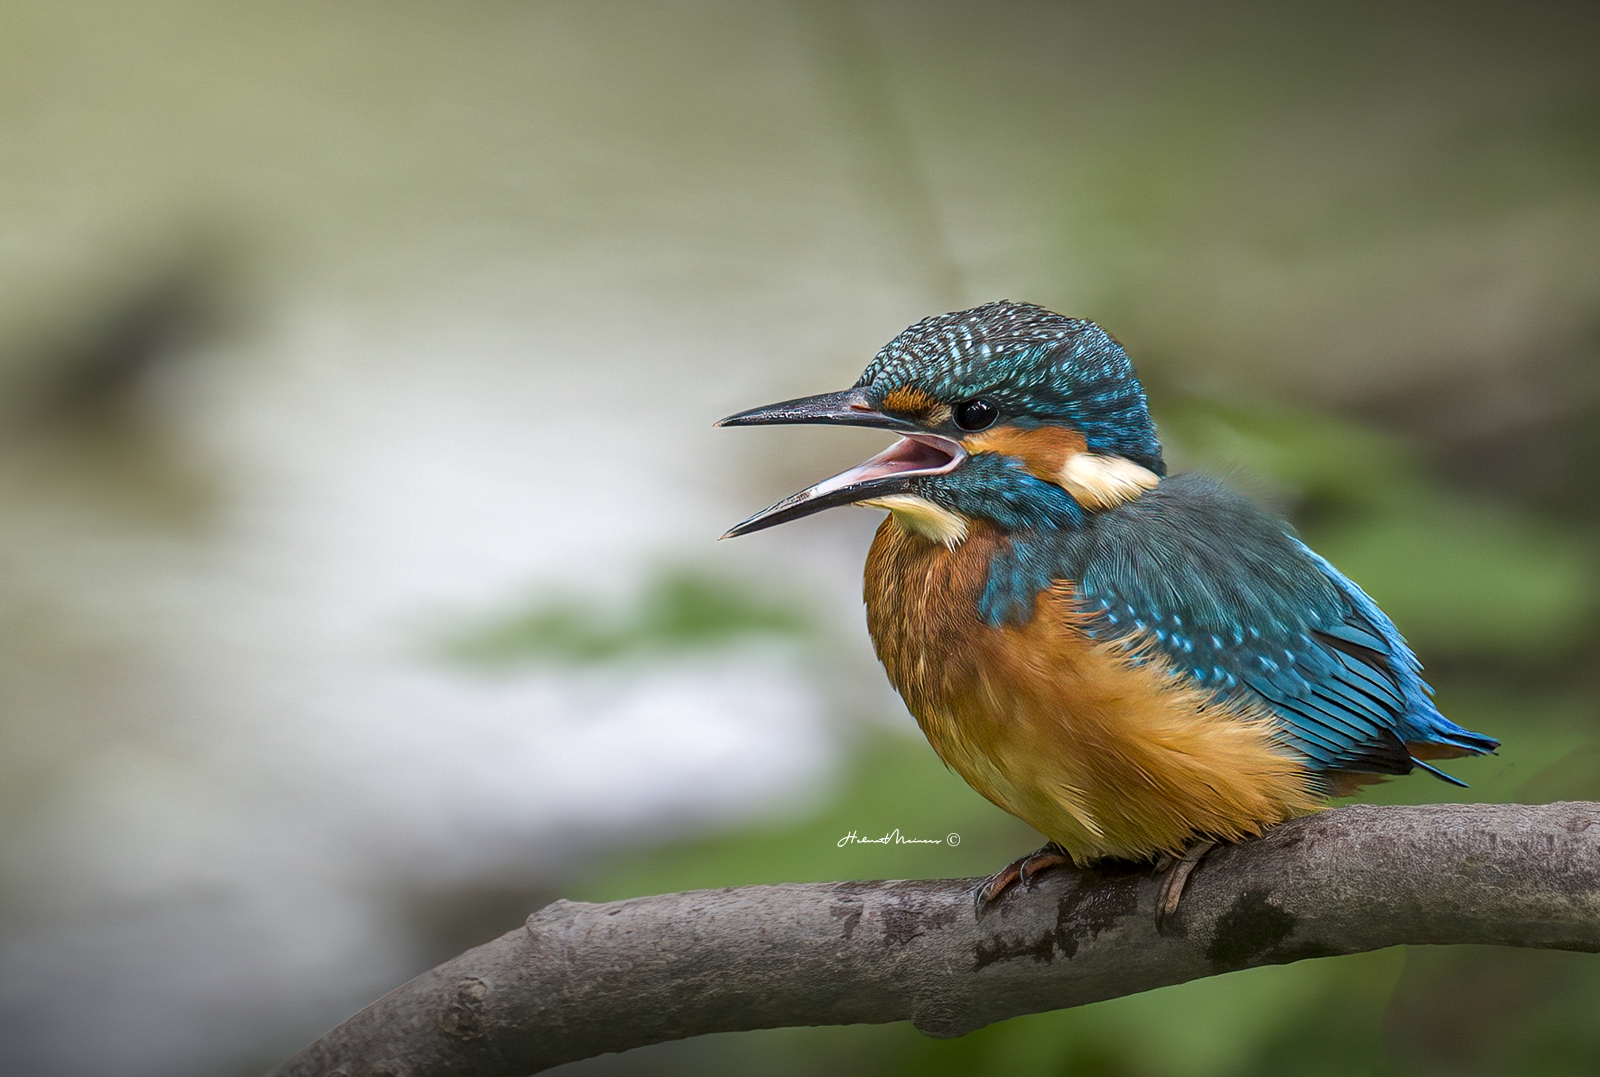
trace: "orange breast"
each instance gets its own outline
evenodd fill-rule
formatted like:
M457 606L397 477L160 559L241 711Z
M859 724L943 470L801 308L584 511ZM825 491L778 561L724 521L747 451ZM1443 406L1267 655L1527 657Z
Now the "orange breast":
M1280 747L1269 715L1244 705L1222 705L1170 673L1162 659L1146 650L1136 662L1126 649L1085 636L1069 580L1040 594L1027 625L989 627L976 612L990 559L1007 539L994 528L976 523L968 540L952 550L900 528L891 515L879 529L867 559L865 595L869 632L890 678L941 758L984 796L1058 842L1079 860L1110 856L1134 859L1180 851L1200 834L1234 841L1319 806L1305 770Z

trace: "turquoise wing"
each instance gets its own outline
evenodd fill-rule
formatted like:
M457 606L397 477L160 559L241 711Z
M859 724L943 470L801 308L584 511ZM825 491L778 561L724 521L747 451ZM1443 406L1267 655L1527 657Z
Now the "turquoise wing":
M1417 744L1440 745L1450 754L1479 754L1495 750L1497 741L1454 724L1436 709L1418 662L1388 617L1353 583L1304 545L1284 522L1201 475L1170 478L1139 499L1096 516L1078 533L1021 557L1050 564L1054 576L1075 580L1096 637L1142 642L1166 658L1175 671L1223 698L1242 697L1261 703L1281 720L1285 742L1314 770L1403 775L1418 765L1453 783L1457 781L1412 756Z

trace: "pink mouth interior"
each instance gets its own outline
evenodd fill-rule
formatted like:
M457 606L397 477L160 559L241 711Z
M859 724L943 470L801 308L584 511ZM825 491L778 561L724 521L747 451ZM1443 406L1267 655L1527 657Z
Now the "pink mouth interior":
M942 474L954 469L966 454L957 443L941 438L913 434L902 438L882 452L859 465L819 484L808 492L813 496L861 483L896 475L913 474Z
M881 477L912 472L940 473L952 467L957 461L957 454L939 442L914 436L903 438L855 469L860 479Z

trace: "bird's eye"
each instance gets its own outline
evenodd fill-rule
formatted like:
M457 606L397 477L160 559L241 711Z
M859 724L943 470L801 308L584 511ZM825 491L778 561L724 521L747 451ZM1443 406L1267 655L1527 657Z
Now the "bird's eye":
M953 416L956 426L965 431L979 431L991 426L999 416L999 409L991 402L981 397L956 404L953 409Z

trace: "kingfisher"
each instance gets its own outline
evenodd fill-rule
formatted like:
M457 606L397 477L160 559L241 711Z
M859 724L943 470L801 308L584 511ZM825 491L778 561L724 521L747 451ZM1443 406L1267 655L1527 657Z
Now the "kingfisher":
M1370 782L1420 769L1462 786L1428 761L1492 753L1499 741L1462 728L1437 710L1418 661L1395 626L1364 591L1301 541L1289 523L1199 472L1169 476L1144 391L1125 350L1100 326L1027 303L1003 301L919 320L884 346L852 388L739 412L717 425L830 424L886 429L901 438L871 459L780 501L732 528L724 537L743 535L845 504L888 509L866 556L864 592L868 630L886 673L939 757L984 797L1037 829L1050 843L989 877L974 893L978 912L1049 867L1111 859L1158 862L1168 873L1157 906L1158 925L1176 909L1189 873L1215 843L1245 840Z

